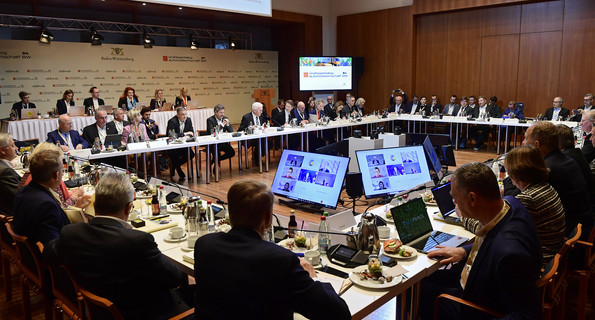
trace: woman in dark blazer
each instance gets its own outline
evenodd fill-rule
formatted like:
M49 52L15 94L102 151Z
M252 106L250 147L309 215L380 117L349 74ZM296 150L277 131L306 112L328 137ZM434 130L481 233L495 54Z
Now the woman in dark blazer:
M126 87L124 90L123 94L119 99L117 107L123 109L127 111L136 108L136 104L139 100L138 101L138 97L135 93L135 90L131 87Z
M69 89L64 92L62 99L58 100L57 99L56 109L59 115L65 114L69 112L69 106L74 106L75 104L73 100L73 94L74 96L73 90Z
M166 99L163 98L163 90L159 88L155 90L155 94L153 99L151 99L150 103L150 107L151 111L156 109L161 110L166 102Z

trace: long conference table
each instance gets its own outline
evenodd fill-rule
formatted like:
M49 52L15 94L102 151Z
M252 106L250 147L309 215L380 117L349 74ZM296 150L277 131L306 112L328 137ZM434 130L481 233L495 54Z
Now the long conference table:
M427 258L425 254L418 252L416 257L409 259L399 259L397 264L405 269L403 280L399 283L389 288L383 289L372 289L359 286L354 284L340 295L346 302L352 315L352 319L362 319L394 298L400 296L401 307L397 309L397 319L415 319L417 300L420 281L442 267L437 261ZM169 238L169 229L162 229L152 233L161 252L178 265L183 272L194 277L193 250L188 248L186 238L179 242L172 242ZM439 210L437 206L428 206L427 211L434 229L471 239L475 236L461 227L443 223L432 218L433 214ZM322 264L349 274L354 269L344 267L338 264L330 263L326 255L322 255ZM182 214L169 212L170 226L184 226L184 219ZM384 216L384 212L394 206L388 204L370 211L377 215ZM399 237L392 222L388 224L391 231L391 238ZM335 277L331 275L325 274L320 276L320 281ZM339 280L344 286L351 280ZM356 223L360 221L361 215L357 215ZM349 232L348 227L341 232ZM296 315L296 319L302 319L302 317ZM432 306L420 306L424 307L434 307Z
M43 118L39 119L18 120L14 121L3 120L1 132L12 134L13 138L20 141L36 139L40 142L46 141L48 133L58 128L58 118ZM193 125L196 130L206 130L206 119L214 114L211 108L195 109L188 110L188 116L192 119ZM151 118L156 121L159 125L160 134L166 134L167 123L169 119L176 115L176 111L151 111ZM83 128L95 122L95 118L91 116L73 116L71 119L73 123L73 130L77 130L80 134ZM112 120L114 116L108 115L108 121Z

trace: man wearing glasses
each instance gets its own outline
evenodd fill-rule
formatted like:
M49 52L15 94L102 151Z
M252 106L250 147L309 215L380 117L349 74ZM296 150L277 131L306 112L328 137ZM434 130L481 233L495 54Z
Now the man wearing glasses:
M108 129L107 124L106 126L108 117L106 111L100 107L101 108L97 109L95 115L96 123L86 126L83 130L83 137L87 142L91 146L94 142L96 138L99 138L102 145L104 144L107 135L115 134L119 133L114 128Z
M593 124L595 120L595 110L591 110L581 113L582 118L580 122L581 128L583 132L583 145L581 150L588 163L591 163L595 158L595 149L591 141Z
M78 149L87 148L88 144L79 134L76 130L72 130L72 120L68 115L64 114L59 117L59 128L47 134L47 142L54 144L59 143L61 149L65 152L74 149Z
M569 116L570 112L567 108L562 107L563 103L563 99L560 97L555 97L553 101L553 107L546 110L544 117L545 120L551 120L556 121L565 119Z
M572 116L571 120L574 121L580 122L584 113L588 111L593 110L595 109L593 106L593 94L591 93L586 93L584 97L584 105L582 106L577 107L577 109L573 110L572 111L574 115Z

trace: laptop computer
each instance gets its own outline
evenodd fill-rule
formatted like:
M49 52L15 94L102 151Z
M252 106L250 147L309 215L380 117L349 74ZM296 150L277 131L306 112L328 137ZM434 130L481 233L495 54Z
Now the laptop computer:
M113 109L114 109L113 105L104 105L99 107L106 111L107 114L109 115L113 113Z
M85 106L83 105L76 105L70 107L70 113L69 111L70 116L84 116L85 114Z
M122 134L114 134L110 135L107 135L104 142L104 146L109 146L110 144L114 147L112 148L117 148L121 146L121 144Z
M449 182L438 186L432 189L432 193L440 211L434 215L434 219L442 221L446 223L463 226L462 222L458 217L455 212L455 205L452 199L452 195L450 194L451 188L451 182Z
M36 108L32 108L24 109L25 108L21 109L21 120L28 119L37 119L38 115L38 109Z
M456 247L466 242L467 238L458 236L451 234L433 230L431 222L428 216L425 204L421 198L416 198L391 209L392 216L399 236L403 244L410 246L423 253L427 253L434 250L437 245Z

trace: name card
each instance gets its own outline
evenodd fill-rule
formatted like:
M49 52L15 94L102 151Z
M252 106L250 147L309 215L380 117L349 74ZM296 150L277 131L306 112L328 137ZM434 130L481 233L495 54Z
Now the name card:
M277 132L277 128L275 127L270 127L266 129L265 132L266 133L273 133Z
M393 119L398 117L398 114L394 113L390 113L388 116L388 118Z
M504 119L503 123L506 124L517 124L519 123L519 119L513 119L507 118L509 119Z
M442 118L442 120L449 121L453 121L455 117L447 115L444 115Z
M423 119L423 116L421 115L411 115L410 118L413 119Z
M454 116L454 121L459 121L459 122L463 121L463 122L468 120L466 116L456 116L455 118Z
M152 148L163 147L167 146L167 140L165 139L159 139L161 140L149 141L149 147Z
M88 159L91 154L91 149L89 148L85 149L78 149L69 150L68 152L73 156L79 158Z
M137 143L131 143L127 144L127 149L130 151L135 151L140 150L147 149L147 143L145 142L141 142Z
M309 123L304 126L308 128L315 127L316 127L316 124L314 123Z
M220 133L219 136L220 139L227 139L232 138L232 133L226 132L224 133Z
M411 115L409 114L401 114L400 117L403 118L408 119L406 118L411 118Z

